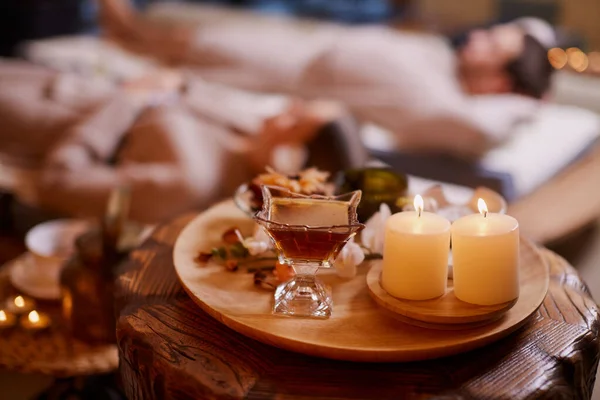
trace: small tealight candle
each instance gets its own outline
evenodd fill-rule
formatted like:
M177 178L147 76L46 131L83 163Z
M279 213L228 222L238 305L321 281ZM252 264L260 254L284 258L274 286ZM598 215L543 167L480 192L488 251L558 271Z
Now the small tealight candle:
M24 314L29 312L34 309L36 305L34 300L20 295L13 298L9 298L6 302L6 309L11 312L18 315Z
M11 313L4 310L0 310L0 331L7 329L13 328L14 327L16 323L16 319L15 315Z
M454 292L457 298L465 302L480 305L492 305L504 303L514 300L519 296L519 226L516 219L507 215L492 213L488 213L487 206L483 199L479 199L478 204L480 214L472 214L461 218L453 223L452 231L453 272Z
M396 213L386 221L383 257L383 268L381 278L381 285L389 294L395 297L412 300L425 300L445 295L448 273L448 256L450 244L450 222L446 219L433 213L423 211L423 200L421 196L417 195L414 200L414 207L416 211Z
M50 327L51 321L48 315L44 313L33 310L29 314L21 317L21 326L26 330L33 332L38 332L46 329Z

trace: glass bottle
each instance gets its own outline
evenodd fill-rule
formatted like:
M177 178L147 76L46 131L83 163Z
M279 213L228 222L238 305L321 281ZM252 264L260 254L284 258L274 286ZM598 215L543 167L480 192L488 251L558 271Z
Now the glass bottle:
M381 203L386 203L390 208L393 213L402 211L397 204L397 200L401 197L407 195L408 185L408 179L406 175L395 171L387 167L366 167L368 168L353 169L344 171L338 178L338 193L345 193L357 190L362 190L362 198L358 210L358 217L360 222L366 222L374 213L378 211Z
M114 309L114 270L118 263L122 260L124 255L118 248L118 243L124 227L129 199L129 191L121 188L115 191L111 197L106 215L100 227L93 229L77 238L75 245L76 251L73 257L67 262L62 271L60 280L63 299L63 314L71 337L91 344L105 344L116 343L116 323Z

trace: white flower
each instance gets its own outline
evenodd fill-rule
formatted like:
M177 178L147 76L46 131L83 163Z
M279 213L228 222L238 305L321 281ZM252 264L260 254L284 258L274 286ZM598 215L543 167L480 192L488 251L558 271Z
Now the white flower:
M351 239L344 247L338 255L334 263L334 267L338 275L343 278L353 278L357 272L357 266L363 262L365 258L362 248Z
M388 205L384 203L382 203L378 212L377 212L365 223L365 227L361 234L361 240L362 244L373 252L381 254L383 253L385 230L385 225L386 221L391 215L391 211Z
M236 232L240 241L250 254L250 255L255 256L264 253L268 251L273 248L272 242L270 238L265 230L261 225L257 225L254 232L253 236L244 239L238 231Z

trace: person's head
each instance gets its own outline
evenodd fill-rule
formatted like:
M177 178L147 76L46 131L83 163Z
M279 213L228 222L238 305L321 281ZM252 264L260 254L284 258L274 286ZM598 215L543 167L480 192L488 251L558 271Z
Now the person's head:
M513 92L538 98L542 97L546 93L550 86L553 69L547 58L547 50L554 46L555 38L553 29L544 21L532 18L524 18L509 23L496 25L486 29L476 29L469 32L464 38L463 42L458 48L459 65L462 82L467 92L474 94L508 93Z

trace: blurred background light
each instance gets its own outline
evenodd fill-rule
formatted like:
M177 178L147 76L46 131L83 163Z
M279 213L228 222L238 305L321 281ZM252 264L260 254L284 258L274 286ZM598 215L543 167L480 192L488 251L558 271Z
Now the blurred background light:
M588 67L589 71L595 73L600 73L600 52L592 52L588 54L589 67L588 65Z
M548 59L551 65L556 69L560 69L564 68L567 64L568 60L568 55L563 49L559 48L553 48L548 51Z
M586 70L589 64L588 56L584 52L577 48L569 48L566 52L568 56L568 63L571 68L578 72L582 72Z

